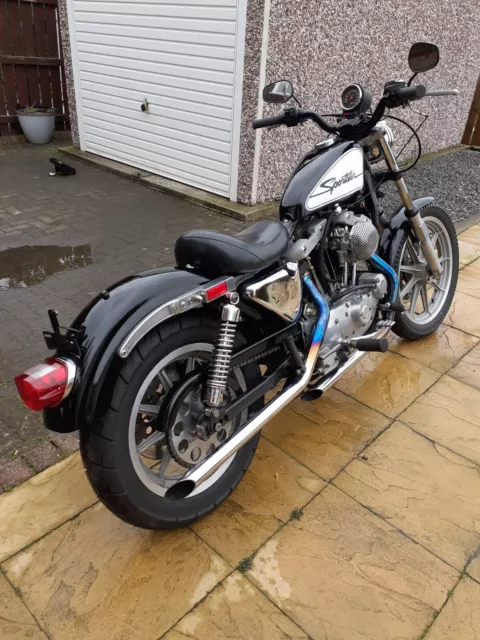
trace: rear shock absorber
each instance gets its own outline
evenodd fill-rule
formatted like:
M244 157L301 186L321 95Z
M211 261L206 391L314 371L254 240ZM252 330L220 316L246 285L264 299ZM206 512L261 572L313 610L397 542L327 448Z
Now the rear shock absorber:
M223 399L223 393L227 387L227 382L230 371L230 366L237 326L240 316L240 311L236 305L238 301L238 294L233 293L230 297L230 302L224 305L222 311L222 317L219 329L218 337L214 347L213 356L209 368L208 376L205 391L205 402L208 407L215 408L219 406Z

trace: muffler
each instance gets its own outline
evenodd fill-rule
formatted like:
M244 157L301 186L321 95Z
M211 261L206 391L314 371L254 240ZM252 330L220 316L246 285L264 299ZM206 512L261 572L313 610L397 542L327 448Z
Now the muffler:
M309 275L305 275L303 279L319 309L319 318L315 327L312 341L305 364L305 370L301 377L271 401L226 442L201 464L190 471L178 482L170 487L165 494L165 498L173 501L182 499L188 496L201 484L211 476L233 455L258 433L268 421L276 415L304 390L310 380L329 319L329 308L327 303L313 283Z
M168 500L175 501L188 497L196 488L210 477L233 455L239 450L261 430L266 423L279 413L295 398L303 391L310 381L327 324L329 316L329 309L327 304L316 288L309 276L305 276L304 280L320 310L320 316L315 328L312 341L305 365L305 370L301 377L271 401L236 433L201 464L186 474L182 479L167 490L164 497ZM366 353L357 351L332 376L313 389L319 396L336 381ZM389 332L390 326L381 329L369 337L381 338Z

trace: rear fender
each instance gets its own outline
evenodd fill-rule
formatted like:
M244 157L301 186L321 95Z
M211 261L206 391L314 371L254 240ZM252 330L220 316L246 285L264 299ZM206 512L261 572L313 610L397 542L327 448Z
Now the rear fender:
M383 229L379 244L378 255L389 264L393 266L396 256L405 236L412 233L410 222L407 216L405 207L399 207L394 213L391 219L388 228ZM424 197L413 200L414 209L418 212L430 205L434 202L434 198L430 197Z
M101 399L103 404L105 394L109 387L108 381L114 381L116 371L138 343L147 333L163 322L176 315L201 307L207 302L206 290L225 281L228 291L234 287L234 279L225 277L212 281L189 271L170 268L163 268L140 273L116 284L93 300L76 318L71 328L79 332L78 339L81 352L79 381L64 405L44 411L45 426L55 431L69 432L77 429L82 425L92 423Z

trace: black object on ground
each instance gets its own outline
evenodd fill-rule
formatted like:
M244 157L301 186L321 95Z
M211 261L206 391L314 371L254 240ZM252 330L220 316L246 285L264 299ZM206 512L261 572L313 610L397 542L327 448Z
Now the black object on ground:
M52 157L49 161L55 166L55 172L50 174L51 176L56 175L65 176L72 175L76 175L76 169L65 163Z

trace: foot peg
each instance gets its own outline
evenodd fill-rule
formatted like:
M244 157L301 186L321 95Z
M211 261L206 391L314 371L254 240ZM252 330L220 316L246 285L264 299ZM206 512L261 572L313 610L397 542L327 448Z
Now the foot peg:
M389 305L385 307L387 311L392 311L401 313L405 312L405 307L400 303L390 303Z
M368 352L380 352L385 353L388 349L389 342L386 338L377 339L371 338L360 338L356 339L349 340L349 346L355 348L360 351Z

